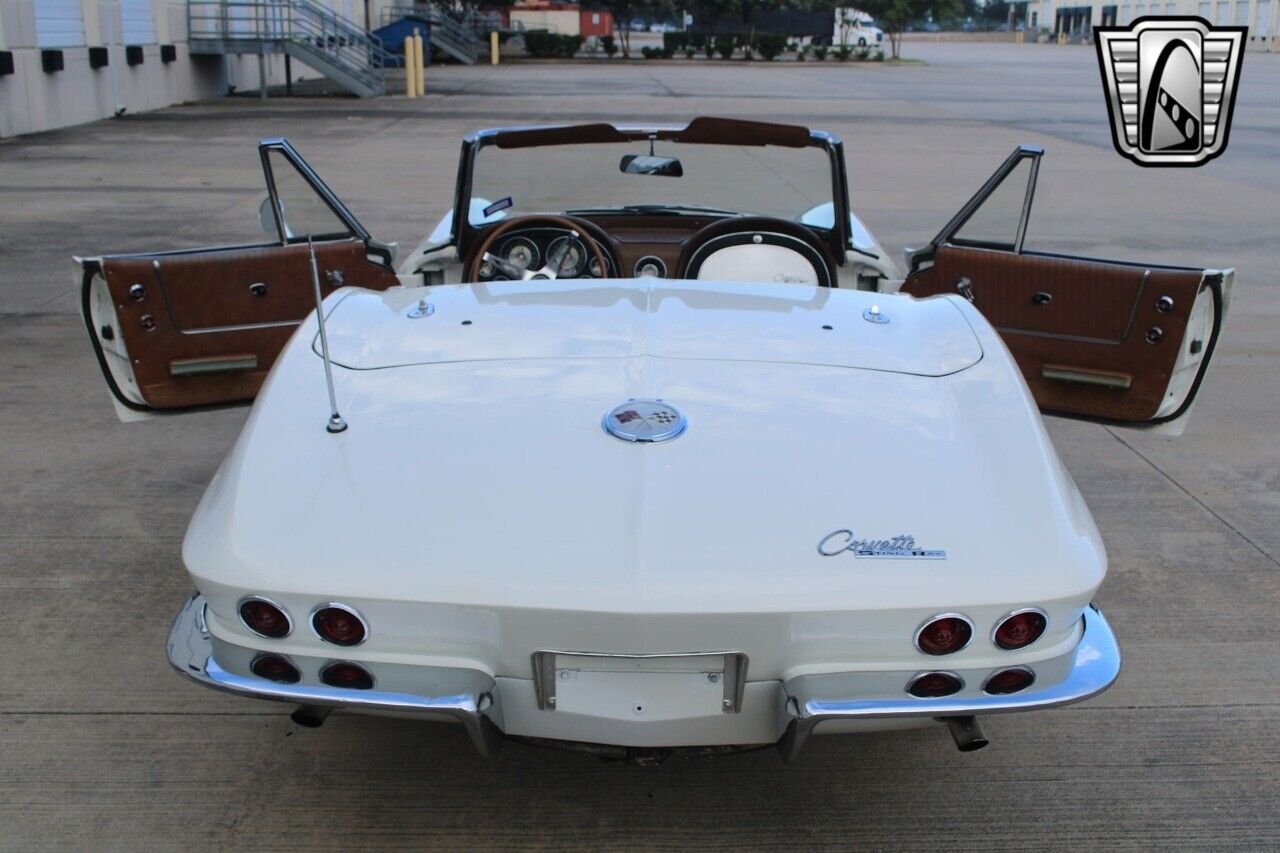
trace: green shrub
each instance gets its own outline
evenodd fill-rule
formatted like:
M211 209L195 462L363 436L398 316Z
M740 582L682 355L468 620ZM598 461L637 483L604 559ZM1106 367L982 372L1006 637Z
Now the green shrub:
M536 58L572 58L582 46L584 38L580 35L562 35L540 30L525 32L525 49L529 56Z
M688 37L686 32L680 31L663 33L663 46L661 52L665 58L672 58L677 51L687 50L688 44Z
M829 49L828 46L819 44L813 46L813 52L815 61L825 61Z
M716 35L714 42L714 51L720 55L722 59L729 59L735 51L736 45L735 38L731 35Z
M864 62L869 59L871 52L871 48L868 46L860 46L854 49L854 58L860 62Z
M844 62L848 62L853 55L853 50L847 45L841 44L835 51L834 57L839 61Z
M784 51L786 47L786 36L770 33L756 35L756 46L762 58L767 61L771 61Z
M796 61L805 61L809 50L808 45L801 45L797 48L796 55Z
M605 52L608 57L613 57L616 53L618 49L614 36L612 34L601 37L601 43Z
M650 46L643 46L641 49L642 56L646 59L655 59L663 56L664 54L663 49L661 48Z
M885 54L883 48L878 48L871 56L871 61L879 62L883 62L885 59Z

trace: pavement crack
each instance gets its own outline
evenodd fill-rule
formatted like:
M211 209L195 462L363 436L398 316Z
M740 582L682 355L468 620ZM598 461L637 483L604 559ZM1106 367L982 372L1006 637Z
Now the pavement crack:
M1280 569L1280 562L1237 527L1191 492L1174 478L1116 432L1113 428L1104 426L1105 430L1121 444L1143 461L1185 495L1259 553L1275 566Z

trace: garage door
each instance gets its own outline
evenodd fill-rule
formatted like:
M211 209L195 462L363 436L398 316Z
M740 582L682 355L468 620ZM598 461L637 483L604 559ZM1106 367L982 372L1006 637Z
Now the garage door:
M121 0L122 29L123 43L127 45L139 45L152 44L156 42L154 11L152 0Z
M35 17L37 46L41 48L54 48L84 46L85 42L80 0L40 0L35 4Z

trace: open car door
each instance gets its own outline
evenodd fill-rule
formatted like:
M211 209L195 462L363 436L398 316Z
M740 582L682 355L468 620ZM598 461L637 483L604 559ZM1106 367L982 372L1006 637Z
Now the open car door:
M272 365L296 327L316 306L307 238L313 241L323 296L344 284L382 290L398 283L392 267L392 249L375 241L285 139L268 139L258 144L269 195L259 212L262 227L278 239L270 243L159 253L110 256L80 260L81 307L89 335L122 420L133 420L153 412L171 412L251 402Z
M1045 413L1179 434L1182 429L1213 353L1229 298L1234 270L1211 270L1092 259L1023 250L1042 148L1019 147L927 247L908 253L909 274L900 290L916 297L959 292L987 317L1011 351L1037 403Z

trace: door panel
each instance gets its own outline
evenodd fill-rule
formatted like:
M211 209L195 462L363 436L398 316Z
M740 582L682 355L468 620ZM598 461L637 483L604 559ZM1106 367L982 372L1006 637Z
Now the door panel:
M1161 426L1166 432L1179 433L1215 346L1234 272L1158 266L1027 252L1023 247L1042 150L1023 145L1013 153L926 248L908 254L911 271L900 291L916 297L961 293L995 326L1010 350L1040 408L1049 413L1135 426Z
M1166 391L1183 398L1190 387L1173 387L1175 365L1185 373L1207 355L1214 298L1209 290L1199 300L1201 317L1193 334L1185 334L1205 276L1203 270L1159 268L1112 262L945 246L937 251L934 265L909 276L901 291L919 297L956 292L955 282L969 278L973 303L1000 333L1015 358L1039 406L1047 412L1134 423L1144 423L1180 408L1167 406Z
M151 410L181 410L251 401L295 328L317 307L310 255L313 239L321 297L344 285L380 290L396 285L390 247L379 245L285 139L267 139L258 144L269 199L260 210L260 223L280 241L274 244L102 257L82 262L82 314L121 419L134 419Z
M308 250L304 243L285 246L238 247L166 254L108 257L85 265L85 314L114 392L127 407L143 409L177 409L251 401L290 335L315 306ZM368 259L363 241L345 240L314 245L323 295L345 284L382 290L398 282L391 270Z

